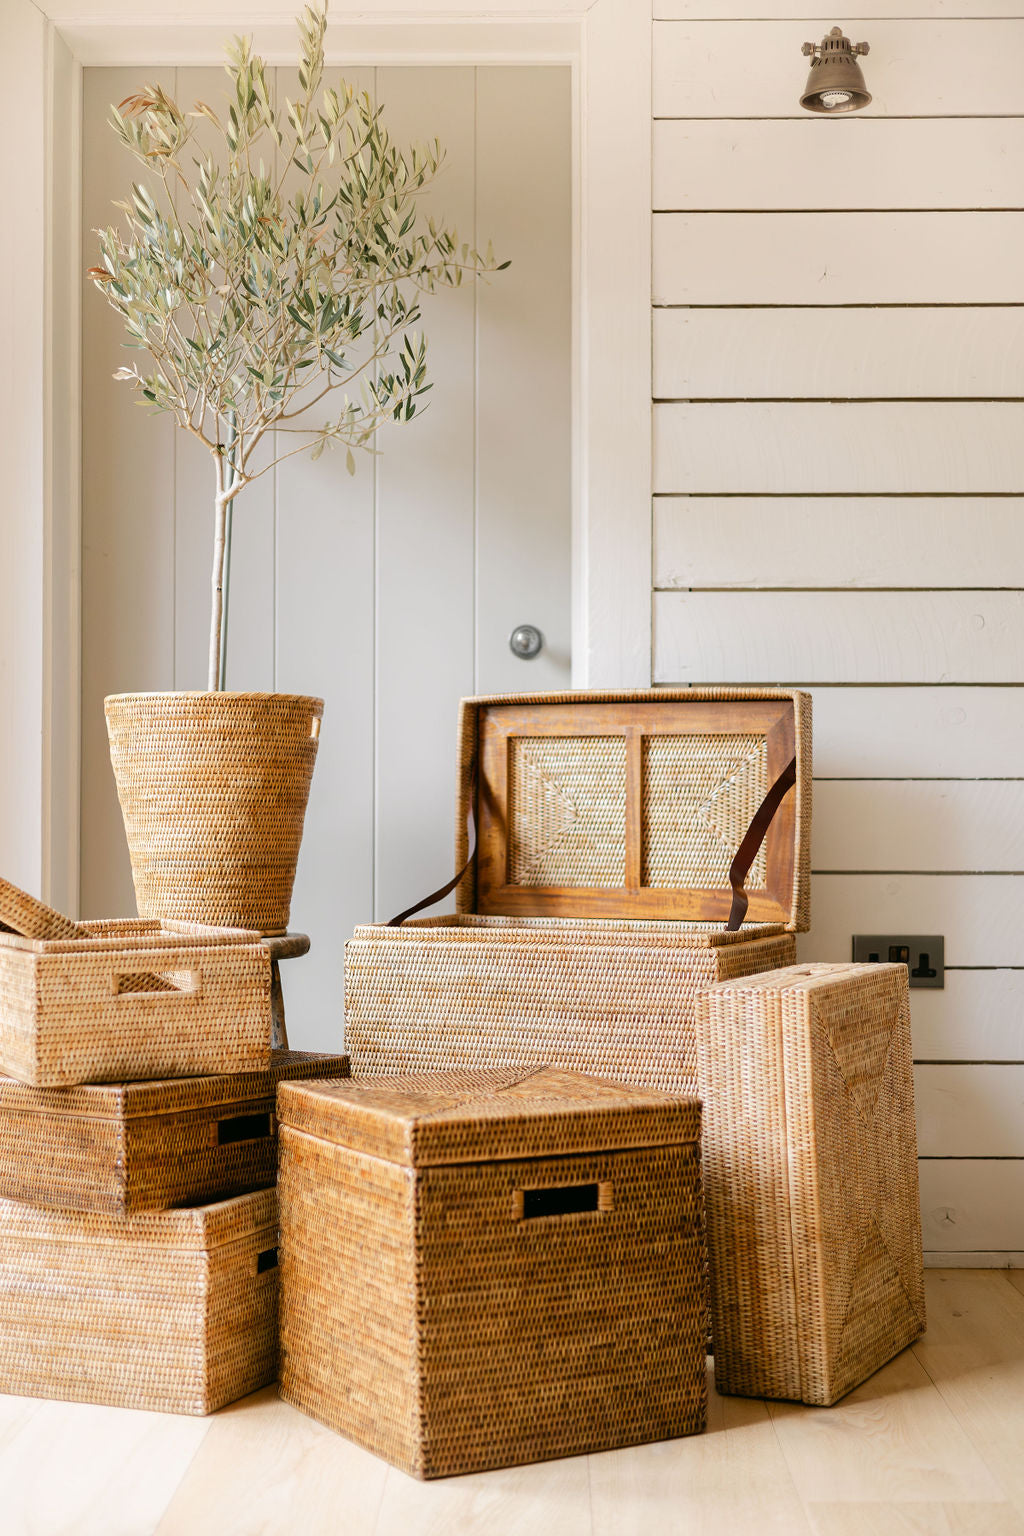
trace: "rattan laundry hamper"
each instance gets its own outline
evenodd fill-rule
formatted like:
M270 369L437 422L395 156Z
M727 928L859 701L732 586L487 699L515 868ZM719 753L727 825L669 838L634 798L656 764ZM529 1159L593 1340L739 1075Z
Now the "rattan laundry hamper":
M256 933L148 920L86 922L77 926L86 936L38 940L0 931L0 1072L37 1088L164 1077L197 1076L269 1067L271 1047L271 958Z
M0 1076L0 1195L46 1207L121 1215L212 1201L274 1184L277 1165L276 1093L279 1082L298 1079L348 1077L347 1056L279 1050L268 1069L249 1073L39 1090Z
M698 1083L693 1011L698 993L715 982L785 965L795 959L794 931L808 927L811 757L810 699L801 692L778 690L695 690L484 697L462 701L460 720L456 864L461 867L470 851L466 812L473 807L478 834L477 856L458 887L457 915L358 928L346 948L346 1044L355 1074L550 1064L675 1091L694 1092ZM729 869L756 811L790 764L796 787L782 801L747 879L750 921L734 932L724 932L733 897Z
M924 1332L925 1318L907 972L905 965L803 965L712 987L698 1002L698 1031L705 1112L704 1157L716 1387L722 1392L830 1405Z
M503 1070L284 1085L281 1090L281 1389L283 1398L417 1477L436 1477L688 1434L704 1428L706 1315L697 1101L550 1070Z
M272 1188L212 1205L123 1217L41 1209L14 1200L0 1200L0 1392L196 1415L205 1415L273 1380L277 1355L277 1194Z

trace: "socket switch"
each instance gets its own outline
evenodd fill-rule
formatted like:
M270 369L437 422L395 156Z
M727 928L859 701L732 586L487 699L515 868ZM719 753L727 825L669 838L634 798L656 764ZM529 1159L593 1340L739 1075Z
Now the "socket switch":
M911 988L944 988L944 936L888 934L884 935L853 935L852 959L856 962L885 962L906 964L909 971L909 984Z

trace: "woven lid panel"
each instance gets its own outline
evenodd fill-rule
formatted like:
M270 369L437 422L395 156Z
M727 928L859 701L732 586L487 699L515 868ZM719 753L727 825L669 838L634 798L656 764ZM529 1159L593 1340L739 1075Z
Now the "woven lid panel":
M625 742L617 737L514 738L509 748L509 854L512 880L516 885L548 886L615 887L621 884L625 850L626 766Z
M700 1105L698 1100L600 1079L550 1067L514 1068L358 1078L345 1082L283 1084L278 1105L281 1123L365 1154L413 1167L563 1155L697 1141L700 1133Z
M125 1215L46 1209L10 1199L0 1199L0 1230L7 1242L24 1241L95 1244L119 1244L130 1243L169 1249L208 1251L276 1226L278 1218L277 1190L270 1188L207 1205Z
M280 1081L311 1076L349 1076L349 1058L345 1055L275 1050L269 1069L212 1076L37 1089L7 1076L0 1076L0 1113L33 1113L103 1119L163 1115L272 1098Z
M648 737L643 742L643 884L650 887L713 887L726 885L735 852L770 786L765 736L731 735ZM763 845L745 882L748 890L765 888L766 857Z

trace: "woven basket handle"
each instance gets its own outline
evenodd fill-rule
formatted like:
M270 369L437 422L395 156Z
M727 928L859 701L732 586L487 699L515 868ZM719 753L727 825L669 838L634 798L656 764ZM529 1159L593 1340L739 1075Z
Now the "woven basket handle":
M732 905L726 928L727 932L739 930L750 902L743 885L783 799L796 782L796 759L795 755L767 792L738 848L729 870L729 878L733 893Z
M19 936L36 940L54 940L87 937L89 933L77 923L29 895L6 880L0 879L0 927Z
M474 758L471 770L467 806L467 826L468 856L462 867L451 880L390 920L387 926L400 926L405 920L450 894L459 884L472 865L476 854L477 836L475 805L477 777L477 766Z

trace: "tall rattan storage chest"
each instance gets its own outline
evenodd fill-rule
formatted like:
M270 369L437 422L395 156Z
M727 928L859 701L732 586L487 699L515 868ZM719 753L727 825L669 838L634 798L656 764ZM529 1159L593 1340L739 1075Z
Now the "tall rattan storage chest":
M704 1155L716 1386L722 1392L831 1405L925 1331L925 1314L907 967L883 964L800 966L713 987L698 1002L698 1036L705 1105Z
M436 1477L694 1433L704 1428L706 1414L704 1257L700 1187L700 1107L696 1101L549 1069L511 1069L284 1085L278 1098L281 1117L281 1391L285 1399L418 1477Z
M718 981L784 966L796 959L794 933L809 925L809 842L811 803L811 715L808 695L786 690L697 689L486 697L464 700L460 712L456 864L466 863L475 825L477 854L459 885L456 915L357 928L346 949L346 1044L355 1074L548 1064L675 1091L694 1092L698 1086L693 1006L700 991ZM750 919L736 932L724 932L733 897L729 868L759 806L791 764L793 778L746 880Z

